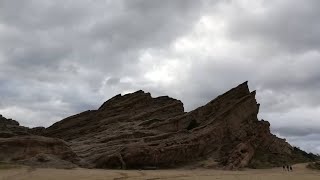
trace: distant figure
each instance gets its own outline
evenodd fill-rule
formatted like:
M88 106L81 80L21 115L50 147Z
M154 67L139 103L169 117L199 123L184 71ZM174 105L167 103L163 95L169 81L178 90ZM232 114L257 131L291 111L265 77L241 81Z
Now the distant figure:
M285 169L285 165L283 165L283 171L287 170Z
M287 171L289 171L289 165L286 165Z
M293 169L291 165L290 166L290 171L293 171Z

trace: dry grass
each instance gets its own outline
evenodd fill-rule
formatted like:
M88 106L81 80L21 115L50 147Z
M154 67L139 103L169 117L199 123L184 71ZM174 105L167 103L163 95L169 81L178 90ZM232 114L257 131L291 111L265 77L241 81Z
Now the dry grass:
M9 163L4 162L0 162L0 170L12 169L16 169L21 168L21 166Z

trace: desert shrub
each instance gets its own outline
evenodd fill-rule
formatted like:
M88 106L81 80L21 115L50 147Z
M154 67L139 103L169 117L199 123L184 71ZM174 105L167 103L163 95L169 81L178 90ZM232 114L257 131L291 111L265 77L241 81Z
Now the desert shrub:
M194 119L193 118L187 128L187 130L190 130L195 128L199 126L199 122L198 124L197 121Z
M311 169L320 170L320 161L318 162L312 162L307 165L307 168Z
M5 162L0 162L0 170L11 169L15 168L19 168L20 166L13 164Z
M308 153L302 150L298 147L294 147L293 152L293 153L302 157L301 160L310 161L315 161L320 160L319 157L320 159L319 155L314 154L312 153Z

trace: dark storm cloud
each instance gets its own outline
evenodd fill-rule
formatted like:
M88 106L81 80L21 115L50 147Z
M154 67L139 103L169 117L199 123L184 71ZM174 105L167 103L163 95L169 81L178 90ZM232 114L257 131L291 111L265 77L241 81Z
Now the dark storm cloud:
M115 85L120 83L120 78L117 78L113 77L109 79L105 82L110 85Z
M0 2L0 18L2 22L10 26L17 28L22 29L28 32L32 32L36 30L43 30L51 28L55 28L65 26L71 26L76 25L82 22L84 17L90 13L88 8L84 4L86 1L79 0L78 3L73 3L76 1L69 1L71 0L63 1L49 1L45 0L43 1L36 0L24 1L18 1L4 0Z
M320 47L320 38L318 35L320 32L320 27L318 21L320 14L319 8L320 2L316 0L300 1L292 1L286 0L284 1L263 1L260 8L256 10L258 12L247 11L244 9L238 7L236 11L232 11L233 16L231 17L230 32L233 38L238 39L253 39L257 38L279 47L282 53L284 49L294 53L313 50L318 50Z
M17 119L24 125L33 126L42 125L47 126L67 116L89 109L95 109L107 99L116 94L130 92L140 89L151 92L153 96L168 95L183 100L188 111L206 103L218 95L243 82L248 80L251 90L257 90L257 101L262 104L259 117L270 121L272 131L286 138L289 142L310 150L320 152L320 143L315 140L320 134L320 95L320 74L318 68L320 64L320 24L318 20L320 9L320 2L316 0L298 1L272 1L261 0L249 2L244 0L223 1L163 0L133 0L105 1L73 0L62 1L32 0L28 1L4 0L0 3L0 113ZM308 145L308 138L313 145Z
M18 109L33 111L36 115L39 110L54 114L54 118L62 118L67 115L98 106L104 100L122 90L114 86L120 82L120 76L128 76L135 77L137 73L136 63L139 59L140 51L146 48L158 48L167 47L177 36L187 32L200 15L202 3L191 1L142 1L137 0L131 1L97 1L93 2L85 0L75 1L18 1L6 0L0 2L0 47L1 107L4 113L12 114L24 124L35 125L51 125L53 118L47 122L28 119L11 111ZM42 119L41 115L31 118ZM46 107L41 105L47 103ZM106 84L102 83L107 79Z
M3 1L1 5L2 9L1 14L3 25L9 32L10 28L16 31L14 35L1 37L8 43L3 43L4 55L9 63L16 67L23 66L23 69L30 66L40 66L50 68L56 71L63 61L75 60L82 65L89 66L114 73L121 69L124 64L136 61L140 49L166 46L179 35L187 31L200 14L201 3L190 1L161 1L161 3L154 1L121 1L113 3L107 1L103 1L91 3L87 1L55 1L34 1L18 3L17 1Z

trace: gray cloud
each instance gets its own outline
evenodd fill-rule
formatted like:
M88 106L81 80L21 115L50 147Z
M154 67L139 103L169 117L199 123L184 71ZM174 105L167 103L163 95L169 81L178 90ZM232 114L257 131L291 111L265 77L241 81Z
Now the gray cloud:
M116 94L130 92L140 89L151 92L153 96L168 95L183 100L187 111L204 104L234 86L248 79L251 90L257 89L257 98L261 105L260 118L271 121L272 131L288 139L288 141L309 151L320 152L320 144L316 139L320 133L320 110L320 74L318 70L320 66L319 36L320 26L318 19L320 10L319 2L315 0L299 1L257 1L250 3L241 0L229 1L196 1L188 0L142 1L138 0L102 1L73 0L63 1L53 1L39 0L25 1L5 0L0 2L0 113L18 120L25 126L49 125L67 116L89 109L95 109L106 100Z
M293 2L288 0L283 1L262 1L258 8L248 12L246 8L240 8L244 4L238 3L234 3L235 6L230 10L230 27L229 31L232 37L236 39L258 39L264 41L281 48L281 53L285 50L290 51L294 53L313 50L318 50L320 46L320 38L316 35L320 33L320 28L317 17L320 15L319 8L319 1L315 0L308 0L307 2L297 1Z
M289 127L280 127L282 128L277 128L273 131L280 133L279 134L284 137L288 137L292 136L294 137L298 136L298 137L302 136L306 136L311 134L315 134L319 136L317 137L320 137L320 130L316 128L312 127L308 128Z

